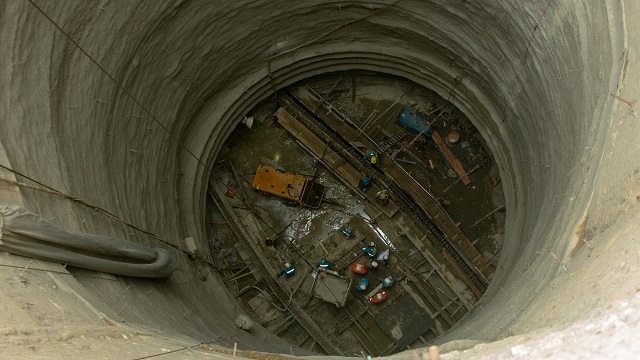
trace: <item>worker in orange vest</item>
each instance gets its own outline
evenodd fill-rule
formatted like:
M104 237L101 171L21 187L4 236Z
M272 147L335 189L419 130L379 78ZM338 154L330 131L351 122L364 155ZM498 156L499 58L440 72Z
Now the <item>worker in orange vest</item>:
M383 301L387 298L387 294L385 290L381 290L373 296L367 299L371 302L374 303L379 303Z
M362 275L366 274L367 271L365 266L364 264L360 262L356 262L351 268L352 272Z

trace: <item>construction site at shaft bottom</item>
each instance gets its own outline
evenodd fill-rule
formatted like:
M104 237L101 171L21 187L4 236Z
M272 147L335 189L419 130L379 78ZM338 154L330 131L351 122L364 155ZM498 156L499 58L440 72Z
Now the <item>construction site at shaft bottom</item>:
M455 108L429 91L400 80L365 76L349 77L341 74L309 82L266 101L253 112L254 123L251 129L241 124L232 134L214 167L210 187L208 224L211 249L228 287L255 321L295 346L316 353L380 356L427 344L449 330L474 306L489 282L499 255L504 215L501 211L502 201L497 173L472 126ZM251 186L257 168L263 165L299 174L326 186L324 199L319 209L311 209L254 190ZM440 149L430 137L414 133L398 124L398 115L407 107L420 114L432 114L434 130L445 135L455 132L459 137L449 150L466 170L470 182L467 186L455 173ZM413 194L403 192L408 184L386 176L393 169L403 172L433 197L436 206L472 245L477 258L468 258L469 251L441 232L422 205L413 201ZM329 275L318 271L318 263L324 258L336 268L337 275L350 283L343 307L319 297L318 286ZM335 114L376 149L381 159L381 166L368 168L360 153L371 149L348 146L363 144L350 136L350 131L321 123L323 118ZM386 299L378 304L368 300L370 293L389 276L396 282L386 290ZM379 253L390 250L389 260L373 269L370 262L378 257L369 257L362 249L373 242ZM372 178L373 187L363 192L352 180L361 175ZM375 201L376 191L390 189L390 200L385 205ZM350 270L356 263L364 264L368 273L361 275ZM282 276L286 264L295 264L295 273L289 277ZM369 283L367 290L359 291L355 287L365 277ZM349 225L354 233L350 239L342 230Z

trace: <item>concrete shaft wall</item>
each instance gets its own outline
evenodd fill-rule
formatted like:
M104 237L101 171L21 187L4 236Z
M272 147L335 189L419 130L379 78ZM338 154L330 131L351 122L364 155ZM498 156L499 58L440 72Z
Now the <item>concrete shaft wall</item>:
M301 79L331 71L365 69L402 76L450 98L474 122L490 146L500 170L507 208L505 243L496 276L480 306L447 338L494 339L550 326L548 301L564 291L550 286L563 274L560 265L595 269L591 258L569 255L582 240L596 241L608 228L615 236L618 218L636 205L638 193L638 127L633 102L640 93L637 54L640 43L637 21L640 5L630 1L610 0L595 2L563 1L464 0L336 1L141 1L40 1L6 0L0 6L0 102L0 162L7 167L65 193L72 194L178 246L184 247L183 239L191 235L206 250L204 207L209 169L228 133L258 101ZM193 280L199 265L190 263L184 254L171 248L182 266L167 285L133 284L125 295L128 306L117 315L142 326L172 328L175 333L197 338L235 331L232 321L240 310L213 273L207 281ZM150 245L168 247L153 238L66 199L29 189L4 186L0 198L5 202L18 203L70 229L117 236ZM573 322L607 300L597 297L564 304L564 322ZM81 282L109 308L121 307L110 295L118 285L85 278ZM262 336L243 335L236 335L252 346L277 351L287 348ZM576 280L574 295L591 287L589 276ZM3 169L3 177L30 181ZM192 315L180 318L186 307Z

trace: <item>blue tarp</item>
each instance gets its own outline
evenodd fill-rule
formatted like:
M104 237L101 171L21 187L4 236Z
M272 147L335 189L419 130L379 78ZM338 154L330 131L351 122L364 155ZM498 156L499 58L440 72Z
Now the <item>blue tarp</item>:
M421 133L426 136L430 136L432 130L426 119L416 114L412 114L409 109L405 108L401 113L398 120L401 124L407 127L411 130L416 133Z

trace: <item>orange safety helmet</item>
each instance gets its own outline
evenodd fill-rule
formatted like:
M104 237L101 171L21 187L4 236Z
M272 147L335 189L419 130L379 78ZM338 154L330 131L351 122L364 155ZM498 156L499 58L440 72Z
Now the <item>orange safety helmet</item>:
M367 271L365 265L360 262L356 262L351 268L352 272L359 274L365 274Z
M379 303L383 301L387 298L387 294L386 291L382 290L379 291L379 292L374 295L374 296L369 298L369 302L370 301L373 303Z

